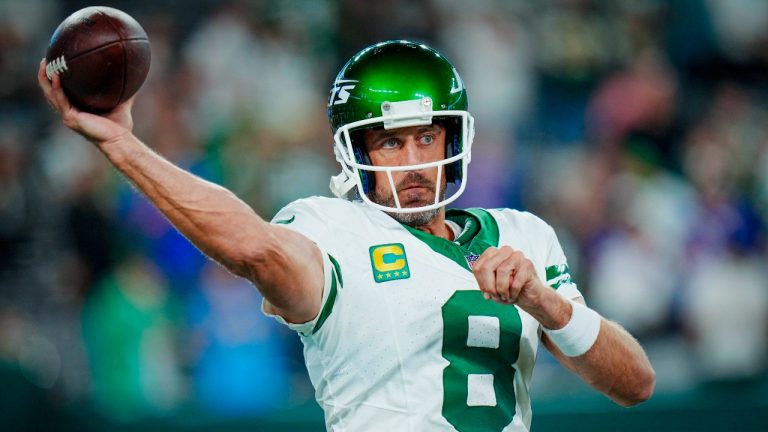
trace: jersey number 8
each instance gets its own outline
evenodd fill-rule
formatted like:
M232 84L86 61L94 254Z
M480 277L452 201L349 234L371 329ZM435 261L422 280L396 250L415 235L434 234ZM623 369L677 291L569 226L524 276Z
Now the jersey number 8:
M465 290L455 292L442 308L442 316L444 325L442 355L450 364L443 370L443 417L459 431L487 430L500 431L511 423L515 413L516 401L514 387L514 376L516 371L512 365L518 360L522 323L516 308L485 300L480 291Z

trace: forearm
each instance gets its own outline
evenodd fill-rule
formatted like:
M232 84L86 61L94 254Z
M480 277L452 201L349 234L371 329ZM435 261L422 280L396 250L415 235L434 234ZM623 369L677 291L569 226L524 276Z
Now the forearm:
M256 284L266 299L281 310L286 318L300 320L314 317L319 310L324 278L322 257L316 245L302 235L278 229L263 220L247 205L226 189L197 177L177 167L152 151L132 134L133 122L131 114L132 98L121 104L112 111L102 115L84 112L71 105L64 92L58 74L49 82L46 72L46 61L42 60L38 70L38 83L49 104L60 114L63 124L96 145L119 171L125 175L168 219L174 226L204 253L227 267L231 272L247 278Z
M587 383L619 404L625 406L631 406L648 399L654 390L655 374L640 344L625 330L618 324L606 320L586 308L582 298L570 302L548 287L539 291L539 295L533 296L531 301L523 306L526 311L539 321L545 329L552 329L542 334L542 341L561 363L584 379ZM566 351L573 357L566 356L554 342L555 333L559 333L556 339L563 343L574 344L577 339L584 346L577 351L572 344ZM580 312L572 325L577 307ZM576 335L585 335L585 341Z
M590 349L585 354L575 357L567 357L543 334L544 342L549 349L564 365L577 374L595 389L603 393L622 406L631 406L642 402L651 397L655 383L655 373L642 348L636 340L618 324L602 318L599 335Z
M132 135L128 135L116 140L98 144L99 148L117 169L129 179L168 219L173 225L205 254L225 265L229 270L239 275L247 273L246 263L249 253L246 247L256 238L266 238L266 232L267 224L246 204L225 188L207 181L179 168L154 152Z
M586 313L590 319L599 320L599 331L597 322L587 327L577 326L572 329L558 330L572 332L577 328L594 330L586 330L593 336L586 341L594 340L591 346L585 345L580 351L571 353L572 357L566 356L553 341L554 336L544 332L541 337L544 344L562 364L578 375L594 388L603 393L622 406L630 406L645 401L651 396L655 383L655 374L642 348L636 340L618 324L605 320L583 306L583 299L574 300L580 305L573 304L550 289L542 292L542 296L535 301L535 306L530 307L533 316L547 329L561 329L570 323L578 306L582 314ZM596 340L593 331L597 332Z

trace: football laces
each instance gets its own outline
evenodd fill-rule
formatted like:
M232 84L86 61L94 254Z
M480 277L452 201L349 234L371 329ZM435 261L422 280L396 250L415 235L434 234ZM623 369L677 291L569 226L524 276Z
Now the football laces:
M64 57L63 55L53 60L46 65L46 77L51 81L54 74L58 74L64 71L68 70L68 68Z

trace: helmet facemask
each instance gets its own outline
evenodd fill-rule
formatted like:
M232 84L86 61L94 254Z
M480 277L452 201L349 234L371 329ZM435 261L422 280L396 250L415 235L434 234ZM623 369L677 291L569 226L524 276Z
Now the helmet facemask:
M456 200L466 187L467 167L471 157L471 147L474 134L473 117L465 110L446 110L432 111L432 98L424 97L420 99L395 102L382 102L381 107L381 116L349 123L339 127L334 136L336 158L342 168L342 173L332 179L331 189L337 196L347 198L357 197L370 206L389 213L413 213L426 212L440 208ZM442 123L446 128L445 147L445 159L413 165L393 166L376 166L371 163L360 137L365 130L379 126L387 130L413 126L430 125L433 121ZM434 202L427 205L407 207L401 205L393 175L396 172L412 172L421 171L426 169L437 169L437 176L434 187ZM385 172L393 203L385 203L378 199L374 201L371 197L375 191L375 181L376 171ZM452 188L443 187L444 182L455 184ZM355 187L357 194L351 193Z

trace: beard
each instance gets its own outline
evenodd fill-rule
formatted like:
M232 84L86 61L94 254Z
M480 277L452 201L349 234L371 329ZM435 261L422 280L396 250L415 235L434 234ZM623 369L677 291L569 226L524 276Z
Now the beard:
M402 224L414 227L424 226L430 223L441 212L439 207L434 209L411 213L403 213L385 212L390 216ZM405 187L416 184L428 190L435 191L435 184L416 172L410 172L396 187L397 192L401 190ZM368 195L369 199L375 203L384 206L396 208L396 205L393 193L388 196L381 196L375 188ZM418 206L434 204L434 195L431 199L423 200L417 200L410 202L401 200L401 207L408 208L412 203ZM439 201L444 200L446 191L445 185L443 185L439 193Z

